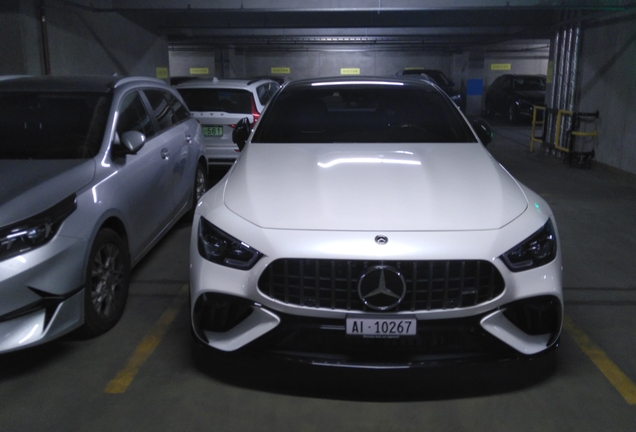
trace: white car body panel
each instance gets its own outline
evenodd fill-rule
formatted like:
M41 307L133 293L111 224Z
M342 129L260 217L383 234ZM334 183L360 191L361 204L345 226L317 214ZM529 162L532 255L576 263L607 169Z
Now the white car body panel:
M399 309L382 316L416 318L419 324L467 320L474 320L478 330L504 345L521 357L538 355L556 346L560 333L563 302L561 247L557 247L549 262L523 270L512 270L502 257L550 224L558 241L558 229L549 205L537 194L518 182L493 159L481 143L269 143L249 142L227 175L198 203L191 233L190 274L192 326L200 343L222 351L239 351L287 324L291 317L327 322L325 330L344 333L346 317L373 317L373 311L293 302L274 297L258 284L261 277L276 261L291 260L378 262L489 262L503 278L503 291L487 300L459 307L421 309ZM205 258L200 250L199 227L203 220L262 255L252 267L246 270L229 267ZM216 332L200 328L196 317L202 307L197 300L217 296L248 304L253 313L228 331ZM531 334L520 329L506 312L536 299L554 299L558 316L551 333ZM387 365L361 362L358 367L383 367ZM350 295L361 295L359 285ZM378 242L376 236L385 236L388 241ZM333 360L319 359L314 362L322 364Z
M527 207L526 199L516 182L479 145L469 144L452 144L402 145L397 152L394 144L368 144L361 150L359 144L319 144L313 145L253 144L234 172L226 193L226 204L230 210L260 227L278 229L307 229L348 231L352 230L447 231L485 230L500 228L518 217ZM396 184L413 186L395 188Z

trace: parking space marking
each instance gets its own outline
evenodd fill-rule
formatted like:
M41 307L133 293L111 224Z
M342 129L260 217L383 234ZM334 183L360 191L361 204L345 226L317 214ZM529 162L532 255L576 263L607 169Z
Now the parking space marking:
M121 394L125 392L143 365L154 351L161 341L182 307L188 298L188 284L182 286L179 292L172 301L170 306L161 316L142 340L129 359L125 367L118 372L115 378L108 383L104 392L110 394Z
M564 328L582 350L603 374L617 391L618 391L628 404L632 405L636 405L636 386L604 352L568 317L564 315Z

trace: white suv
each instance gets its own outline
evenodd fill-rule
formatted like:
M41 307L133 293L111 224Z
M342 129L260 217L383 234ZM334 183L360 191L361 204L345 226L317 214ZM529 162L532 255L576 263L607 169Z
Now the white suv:
M195 79L181 83L175 86L196 118L202 126L206 157L210 167L217 166L231 165L239 154L239 150L232 140L232 132L235 124L243 118L248 117L252 126L257 122L267 103L280 88L280 84L274 80L269 78L247 79L221 79L215 78L211 80Z

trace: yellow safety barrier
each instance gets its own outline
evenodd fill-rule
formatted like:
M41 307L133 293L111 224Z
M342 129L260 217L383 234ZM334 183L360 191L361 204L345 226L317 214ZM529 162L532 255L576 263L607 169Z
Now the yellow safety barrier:
M534 143L536 142L543 145L543 137L539 138L535 137L535 126L539 125L543 126L546 118L546 107L534 105L533 107L532 126L531 140L530 147L530 151L533 152L534 150ZM537 111L543 111L543 117L542 115L543 120L537 120Z
M563 110L559 110L557 114L556 129L555 145L555 149L565 152L570 152L570 148L566 147L560 145L560 141L562 120L562 115L574 115L573 111ZM574 136L578 136L597 137L597 131L587 132L575 131L571 131L570 134Z

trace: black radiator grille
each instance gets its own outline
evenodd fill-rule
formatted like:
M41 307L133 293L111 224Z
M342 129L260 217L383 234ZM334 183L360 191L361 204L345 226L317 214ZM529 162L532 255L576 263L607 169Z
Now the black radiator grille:
M375 261L300 259L280 259L273 262L265 269L258 282L259 289L264 295L289 304L315 308L322 308L361 311L368 310L358 294L358 281L366 269L375 266L389 266L399 270L406 283L406 293L401 303L387 311L391 312L451 309L468 307L487 302L501 294L504 289L504 281L497 268L488 261L472 260L432 261Z

